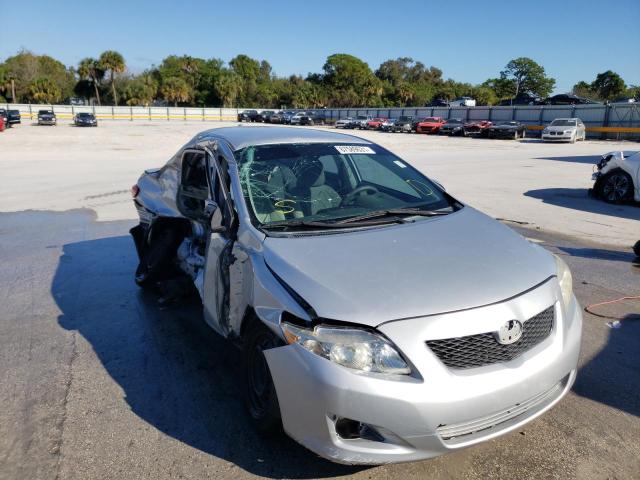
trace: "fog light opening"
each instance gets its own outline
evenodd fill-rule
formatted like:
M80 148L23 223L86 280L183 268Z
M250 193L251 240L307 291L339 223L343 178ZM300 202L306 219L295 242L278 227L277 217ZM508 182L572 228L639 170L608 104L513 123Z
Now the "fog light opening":
M338 436L342 439L349 440L358 439L362 439L379 442L384 442L385 438L371 425L347 418L338 417L335 422L335 429Z

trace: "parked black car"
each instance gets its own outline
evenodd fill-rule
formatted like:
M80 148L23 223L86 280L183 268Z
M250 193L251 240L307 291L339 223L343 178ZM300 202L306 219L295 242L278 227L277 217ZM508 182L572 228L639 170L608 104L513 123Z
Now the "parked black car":
M260 119L260 115L257 110L246 110L238 114L238 121L241 122L245 121L246 122L252 122L261 121Z
M74 125L81 127L87 126L88 127L97 127L98 125L97 119L93 113L83 112L79 112L74 117Z
M453 136L458 135L465 136L464 123L461 119L457 118L453 118L446 121L444 125L441 126L438 132L439 135L446 135Z
M548 98L544 100L543 104L548 105L569 105L592 104L600 104L592 100L575 95L571 94L559 94Z
M38 120L37 125L51 125L56 126L57 120L55 113L50 109L43 109L38 111Z
M446 100L438 98L434 99L425 106L429 107L449 107L450 103Z
M320 125L325 125L327 121L325 112L321 111L310 111L308 113L313 123L311 124Z
M410 132L414 131L412 126L414 118L411 116L400 116L395 122L391 127L390 125L389 131L394 132Z
M266 123L270 123L270 117L276 112L269 110L265 110L261 112L260 112L256 118L256 121Z
M528 105L539 105L543 103L541 99L538 97L533 96L529 94L525 93L526 94L520 94L514 98L501 101L498 106L505 106Z
M503 121L495 124L488 128L487 134L488 138L516 139L521 138L525 138L526 132L525 134L526 129L525 125L517 121Z
M279 112L275 112L269 116L268 121L268 123L275 124L280 124L284 123L284 116L282 111L277 111Z
M21 115L19 111L20 110L8 110L8 122L10 125L15 124L20 124L21 122Z

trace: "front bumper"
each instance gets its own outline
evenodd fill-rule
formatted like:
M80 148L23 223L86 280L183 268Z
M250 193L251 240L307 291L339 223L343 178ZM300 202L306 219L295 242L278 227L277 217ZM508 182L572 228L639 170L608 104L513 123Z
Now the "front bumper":
M56 125L57 122L56 119L38 119L38 124L41 125Z
M565 312L555 278L536 289L506 302L467 311L386 323L377 328L395 343L411 362L418 374L414 376L383 377L347 369L315 355L296 344L276 348L265 352L277 392L285 431L294 439L316 453L335 462L351 464L374 464L412 461L434 457L504 434L532 420L550 408L564 396L574 383L581 338L582 314L575 297ZM459 336L495 330L507 319L529 318L553 302L556 309L556 320L551 334L541 343L512 361L464 370L449 369L426 347L425 340L444 336ZM361 422L375 429L383 440L341 438L336 432L336 418L346 418Z
M541 136L542 141L556 141L567 142L571 141L573 137L573 133L557 135L545 134L543 133Z

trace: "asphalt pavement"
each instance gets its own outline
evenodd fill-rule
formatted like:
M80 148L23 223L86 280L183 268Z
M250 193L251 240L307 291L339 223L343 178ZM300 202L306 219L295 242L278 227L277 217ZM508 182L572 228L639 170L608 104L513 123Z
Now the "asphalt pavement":
M536 479L546 478L627 479L640 477L640 302L628 300L593 308L599 316L586 313L579 373L573 390L554 409L517 431L457 453L422 462L371 467L347 467L324 461L283 435L265 438L252 431L244 411L240 377L241 354L204 325L197 303L161 310L154 295L138 290L132 279L136 262L135 251L128 232L133 220L97 222L91 209L56 212L38 211L0 213L0 404L0 479L39 479L298 478L475 478ZM640 293L640 266L630 248L595 243L507 223L529 238L563 257L573 270L575 291L581 304L589 305ZM621 320L620 329L606 326L617 318Z

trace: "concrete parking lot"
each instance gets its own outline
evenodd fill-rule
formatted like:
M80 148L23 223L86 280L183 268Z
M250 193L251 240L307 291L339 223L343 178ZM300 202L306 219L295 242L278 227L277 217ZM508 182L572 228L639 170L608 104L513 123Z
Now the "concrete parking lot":
M143 169L161 165L197 131L222 125L197 122L104 122L97 128L76 128L63 123L55 127L37 127L25 124L0 134L0 168L3 184L0 194L0 409L0 479L203 478L470 478L543 478L638 479L640 468L640 301L626 300L596 308L597 316L586 313L578 378L572 392L552 410L520 430L469 449L427 461L369 468L340 466L322 460L284 436L263 439L250 428L243 409L238 352L215 335L202 321L197 304L161 310L153 295L140 292L131 281L137 258L127 231L136 221L128 190ZM349 132L372 139L400 155L443 184L451 194L497 218L565 259L573 271L575 292L583 306L640 293L640 264L629 249L640 237L640 206L610 206L587 196L592 166L598 155L615 149L640 150L638 143L588 141L574 145L546 145L532 139L518 142L371 132ZM610 329L605 322L622 319L621 329Z

